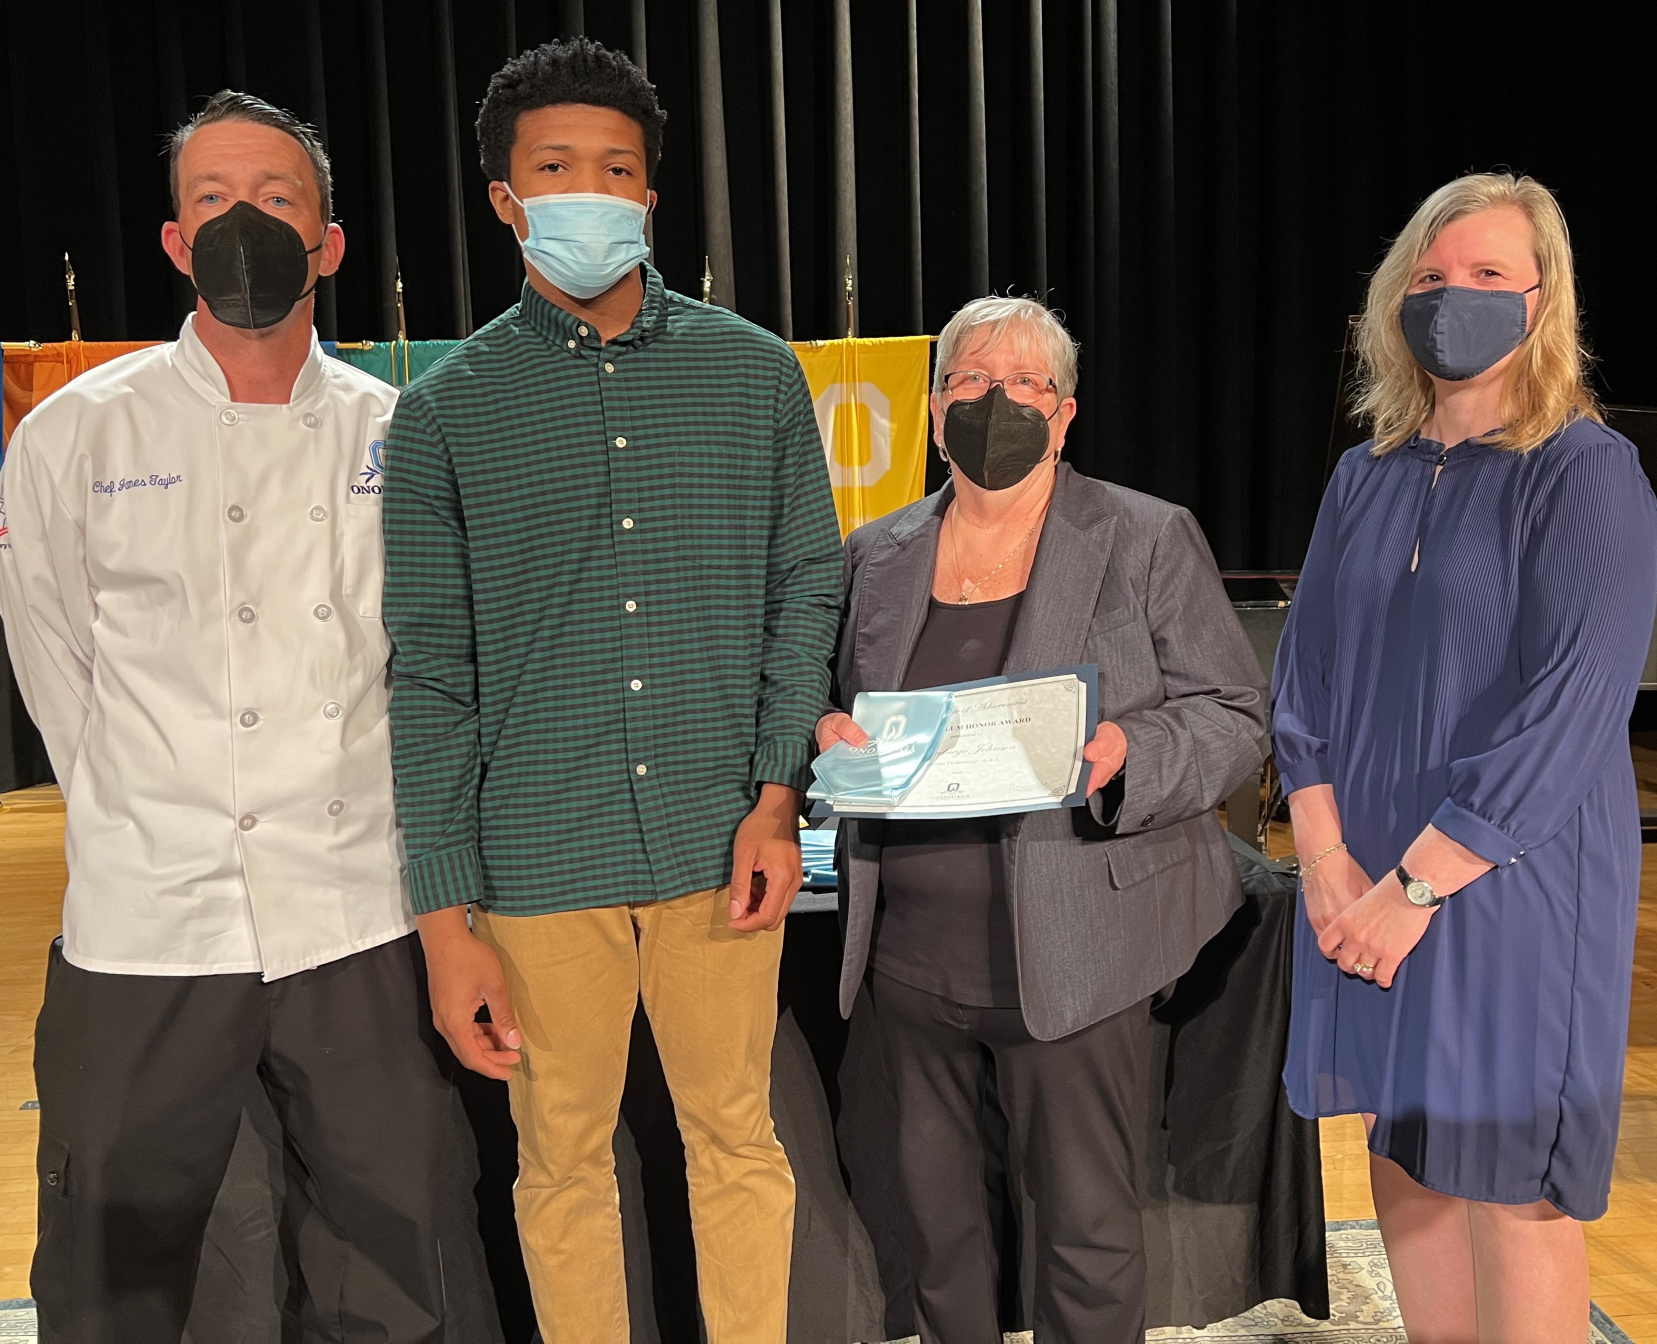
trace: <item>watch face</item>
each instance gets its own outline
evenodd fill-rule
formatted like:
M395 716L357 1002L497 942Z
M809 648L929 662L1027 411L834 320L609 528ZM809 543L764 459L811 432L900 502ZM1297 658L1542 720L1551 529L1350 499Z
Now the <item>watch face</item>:
M1406 896L1414 904L1421 906L1429 906L1437 903L1435 894L1429 884L1423 881L1417 880L1409 883L1406 889Z

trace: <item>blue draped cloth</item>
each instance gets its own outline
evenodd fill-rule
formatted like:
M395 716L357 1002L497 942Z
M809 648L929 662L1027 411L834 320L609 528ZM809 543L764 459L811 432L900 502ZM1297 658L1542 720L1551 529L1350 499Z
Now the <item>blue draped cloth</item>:
M1545 1200L1584 1220L1605 1213L1620 1111L1640 867L1639 810L1626 729L1657 609L1657 505L1633 444L1597 422L1581 419L1529 454L1467 442L1449 449L1420 437L1377 459L1365 444L1345 454L1328 486L1277 658L1272 733L1285 791L1332 784L1350 852L1373 881L1385 876L1428 822L1497 866L1441 906L1388 990L1341 971L1321 955L1302 902L1297 924L1289 1053L1283 1080L1299 1115L1377 1114L1369 1145L1431 1190L1506 1205Z

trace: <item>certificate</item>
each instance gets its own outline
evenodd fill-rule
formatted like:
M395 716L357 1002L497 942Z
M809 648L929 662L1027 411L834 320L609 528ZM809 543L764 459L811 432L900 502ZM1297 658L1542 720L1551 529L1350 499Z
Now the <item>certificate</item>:
M870 736L869 744L858 749L838 742L812 764L818 780L809 796L826 800L838 815L913 819L986 816L1081 806L1086 800L1083 750L1093 734L1097 718L1097 667L1090 665L1014 679L1002 678L911 692L859 694L851 716Z

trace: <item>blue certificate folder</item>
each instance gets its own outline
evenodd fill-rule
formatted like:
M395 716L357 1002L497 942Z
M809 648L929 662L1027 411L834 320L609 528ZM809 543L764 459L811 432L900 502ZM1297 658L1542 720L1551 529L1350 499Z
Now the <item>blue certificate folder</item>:
M870 743L858 749L839 741L812 762L817 781L808 796L834 799L836 816L889 817L888 811L858 812L857 799L894 800L907 791L938 748L952 711L952 692L1072 675L1083 683L1086 694L1086 723L1098 722L1098 665L1086 664L1048 670L1017 677L1001 676L905 692L860 692L853 710L854 720L870 734ZM1088 767L1084 764L1074 790L1065 798L1033 808L1021 807L1007 811L1052 810L1086 805Z

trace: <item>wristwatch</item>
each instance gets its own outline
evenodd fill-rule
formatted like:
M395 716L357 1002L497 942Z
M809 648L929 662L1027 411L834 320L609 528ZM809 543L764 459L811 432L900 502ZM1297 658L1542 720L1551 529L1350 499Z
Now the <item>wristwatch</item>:
M1447 898L1436 894L1428 882L1412 877L1401 862L1396 869L1396 875L1402 886L1407 899L1416 906L1430 908L1442 905Z

